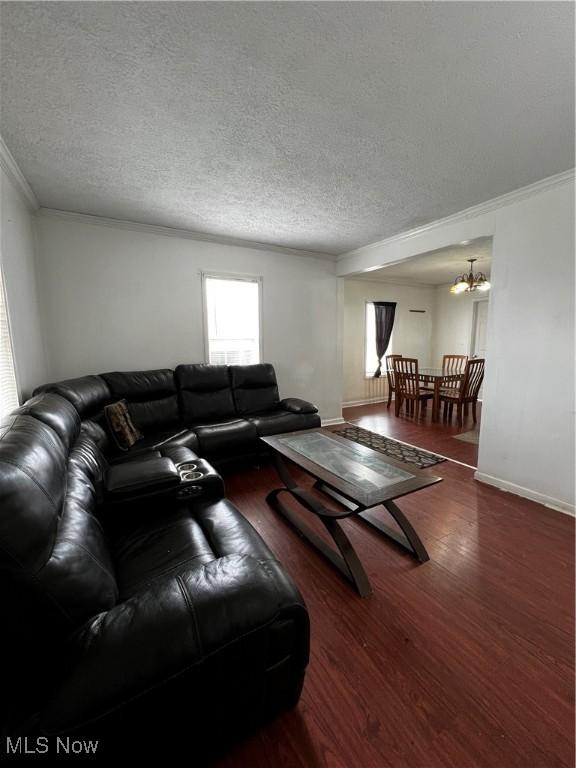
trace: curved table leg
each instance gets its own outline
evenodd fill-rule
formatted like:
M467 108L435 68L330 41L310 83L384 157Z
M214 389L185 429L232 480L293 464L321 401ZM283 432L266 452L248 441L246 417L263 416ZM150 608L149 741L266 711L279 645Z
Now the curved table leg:
M400 528L403 534L399 534L380 521L378 517L369 511L363 511L358 513L358 517L394 540L399 544L410 551L417 559L421 563L428 562L430 558L424 545L419 536L407 518L394 502L390 501L382 503L383 505L394 519Z
M372 591L369 580L359 559L350 541L334 516L334 512L323 506L319 499L298 486L290 474L286 466L279 456L274 456L276 468L286 487L275 489L267 495L266 500L271 507L295 527L299 534L326 557L356 588L361 597L369 596ZM288 493L303 507L317 516L322 522L337 547L337 551L328 545L325 540L301 520L299 516L282 502L279 497L283 493Z
M374 513L369 510L363 510L357 505L342 496L336 491L318 480L314 487L329 495L349 510L356 512L355 516L375 528L411 553L421 563L428 562L430 558L425 547L418 534L404 514L392 500L381 503L400 527L401 533L388 526Z

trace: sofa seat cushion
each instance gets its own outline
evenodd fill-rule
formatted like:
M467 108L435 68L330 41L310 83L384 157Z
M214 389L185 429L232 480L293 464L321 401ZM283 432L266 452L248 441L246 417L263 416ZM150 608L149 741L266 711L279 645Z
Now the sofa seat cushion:
M214 553L200 525L190 513L179 515L169 514L157 514L152 519L157 525L151 523L135 530L124 538L118 541L115 552L117 580L120 591L121 600L130 597L162 576L175 575L191 568L205 564L215 559Z
M176 466L180 464L194 462L198 457L196 453L187 447L168 442L161 447L158 454L171 459Z
M108 457L111 464L115 464L129 460L139 460L153 451L158 451L163 455L170 455L165 449L178 447L189 448L192 452L197 453L198 444L198 440L194 431L186 429L174 431L154 432L146 435L129 449L118 454L115 454Z
M266 412L249 417L249 419L254 425L257 431L258 436L262 437L289 432L307 429L315 428L320 426L320 419L317 414L305 413L293 413L282 410Z
M146 435L126 451L116 453L112 453L107 457L110 464L113 464L130 460L136 460L153 451L157 450L156 445L174 436L174 431L170 432L152 433Z
M160 450L163 453L169 449L178 447L187 448L197 454L199 447L199 442L195 430L191 429L183 429L172 434L171 436L156 443L156 448Z
M259 560L275 559L271 551L252 527L227 499L216 501L197 501L190 505L185 503L171 504L164 514L147 516L135 524L134 518L126 522L123 531L121 520L112 535L117 577L122 600L132 596L158 579L167 576L176 576L184 572L196 569L218 558L232 554L249 555Z
M258 435L255 427L250 421L243 419L229 419L223 421L195 426L194 430L198 438L199 446L199 454L208 458L217 458L224 455L229 456L237 456L255 451L258 446Z

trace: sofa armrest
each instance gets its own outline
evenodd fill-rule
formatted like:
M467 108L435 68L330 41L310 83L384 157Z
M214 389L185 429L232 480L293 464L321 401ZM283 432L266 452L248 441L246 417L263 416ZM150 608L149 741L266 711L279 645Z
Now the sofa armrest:
M285 410L292 413L313 414L318 412L318 409L311 403L299 398L287 398L280 401L279 405L281 409Z
M51 735L70 733L122 733L122 739L130 739L131 731L142 733L148 717L150 728L169 717L170 727L185 715L189 729L195 718L207 718L205 727L198 721L198 730L220 721L227 696L233 698L235 689L249 707L252 686L256 690L268 669L277 667L280 660L289 656L292 664L290 677L302 678L308 660L309 630L307 611L297 590L277 561L259 561L244 555L231 555L213 561L200 568L154 583L146 590L90 620L73 638L69 669L41 716L41 732ZM278 642L276 628L291 621L291 631ZM289 687L283 680L277 695L284 698ZM296 680L297 698L303 680ZM184 691L188 700L182 709Z
M148 457L143 461L138 461L127 462L111 466L106 470L104 478L104 493L105 499L108 503L121 502L134 498L153 495L160 492L180 486L180 475L173 461L167 457L153 458Z

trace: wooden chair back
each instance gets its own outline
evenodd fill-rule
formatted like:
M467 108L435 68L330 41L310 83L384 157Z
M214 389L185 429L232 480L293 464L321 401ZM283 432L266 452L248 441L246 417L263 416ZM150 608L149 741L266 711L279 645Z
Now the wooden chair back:
M464 374L468 357L467 355L443 355L442 370L443 375L451 375Z
M395 376L393 363L395 359L401 359L402 355L388 355L385 357L386 371L388 381L389 391L393 392L396 390L395 381Z
M468 356L466 355L443 355L442 370L443 376L449 376L462 375L462 379L455 379L442 382L442 388L456 394L461 392Z
M397 389L404 398L418 398L420 393L418 363L418 359L401 357L393 360L393 365Z
M467 361L464 379L461 391L461 396L463 400L476 400L483 381L485 364L485 359L473 358Z

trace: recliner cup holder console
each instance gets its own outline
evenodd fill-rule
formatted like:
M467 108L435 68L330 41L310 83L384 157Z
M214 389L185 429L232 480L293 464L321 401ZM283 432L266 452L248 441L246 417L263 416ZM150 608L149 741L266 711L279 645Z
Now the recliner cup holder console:
M180 484L176 489L176 498L182 500L189 499L193 497L212 498L218 498L223 496L225 491L223 479L210 463L204 459L195 457L194 461L176 464L180 477Z
M184 463L177 466L180 477L181 483L187 483L196 481L204 476L205 472L200 471L197 463Z
M179 499L184 499L206 495L211 496L223 496L224 490L222 478L206 460L200 458L176 464L167 457L138 461L133 461L109 467L105 474L104 496L108 503L126 502L128 500L169 494Z

